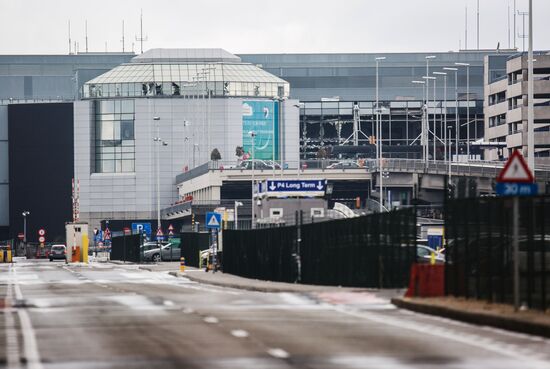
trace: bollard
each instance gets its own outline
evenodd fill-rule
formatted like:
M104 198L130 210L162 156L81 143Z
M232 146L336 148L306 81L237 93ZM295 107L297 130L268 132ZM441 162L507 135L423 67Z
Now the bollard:
M180 272L182 272L182 274L185 270L185 259L186 258L182 257L180 259Z

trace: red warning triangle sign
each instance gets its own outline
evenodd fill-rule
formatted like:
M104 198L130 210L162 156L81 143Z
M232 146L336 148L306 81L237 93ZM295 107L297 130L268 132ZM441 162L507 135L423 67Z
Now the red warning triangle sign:
M508 159L504 167L497 177L497 182L507 182L526 183L530 183L534 182L534 177L525 160L523 156L519 150L514 150L512 154Z
M160 237L164 235L162 229L159 228L157 231L156 236L159 236Z

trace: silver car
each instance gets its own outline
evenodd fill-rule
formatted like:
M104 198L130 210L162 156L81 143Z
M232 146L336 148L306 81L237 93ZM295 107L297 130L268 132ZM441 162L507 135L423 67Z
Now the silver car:
M167 261L175 261L180 260L181 254L181 244L177 243L161 243L161 248L156 247L148 249L143 251L143 261L150 261L154 262ZM143 246L151 246L147 244Z

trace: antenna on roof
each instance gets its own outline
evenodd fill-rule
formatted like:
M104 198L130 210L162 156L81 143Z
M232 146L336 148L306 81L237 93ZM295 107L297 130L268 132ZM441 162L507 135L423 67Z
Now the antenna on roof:
M72 44L71 39L71 28L70 19L68 22L68 36L69 50L69 54L71 54L71 49L72 47L71 42Z
M468 48L468 8L466 5L465 10L465 50L469 49Z
M143 35L143 12L141 8L140 19L140 37L138 38L137 36L135 37L136 41L139 41L141 46L140 47L141 53L143 53L143 43L144 41L148 41L148 37Z
M121 39L122 43L122 51L124 54L125 50L125 39L124 24L124 20L122 20L122 41Z
M87 54L88 52L88 40L87 23L87 19L85 22L85 50Z

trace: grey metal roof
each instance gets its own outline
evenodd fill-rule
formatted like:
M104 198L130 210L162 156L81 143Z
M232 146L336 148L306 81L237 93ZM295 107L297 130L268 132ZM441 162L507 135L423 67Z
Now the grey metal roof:
M197 48L175 49L169 49L158 48L149 50L144 53L133 58L131 63L194 63L227 62L241 62L241 58L232 54L225 50L220 48Z

